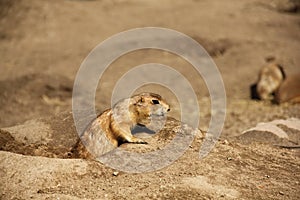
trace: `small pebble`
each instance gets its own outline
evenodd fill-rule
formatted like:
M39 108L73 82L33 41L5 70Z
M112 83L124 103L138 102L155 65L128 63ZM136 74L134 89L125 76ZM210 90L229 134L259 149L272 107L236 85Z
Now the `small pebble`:
M281 195L283 195L285 194L281 191L279 191L280 196Z
M226 139L225 141L224 139L223 144L228 145L229 143Z
M227 157L227 159L228 161L233 160L231 157Z
M119 172L116 171L114 172L113 173L114 176L118 176Z

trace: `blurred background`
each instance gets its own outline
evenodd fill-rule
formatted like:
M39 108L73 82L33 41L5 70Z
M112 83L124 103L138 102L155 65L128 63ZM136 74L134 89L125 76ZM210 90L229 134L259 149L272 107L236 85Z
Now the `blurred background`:
M218 0L195 0L181 1L165 0L161 1L129 0L0 0L0 127L11 126L36 117L44 117L64 111L70 111L73 82L79 67L91 50L104 40L115 34L133 28L154 26L173 29L181 32L191 37L203 45L213 59L222 74L228 99L228 110L233 116L244 115L249 105L254 102L249 100L249 85L257 81L258 71L264 64L267 57L275 57L277 62L283 65L288 75L300 71L300 34L299 1L287 0L249 0L245 1L235 0L228 1ZM101 111L110 107L110 99L112 90L117 80L126 72L135 66L146 63L161 63L172 67L184 75L190 82L197 94L203 124L199 126L206 128L210 118L210 99L206 86L202 79L185 60L173 54L157 50L140 50L125 55L113 62L99 83L96 98L97 110ZM136 91L152 91L160 94L169 101L173 109L169 115L180 118L180 109L177 99L168 89L155 85L146 85ZM255 123L259 120L254 113L249 120Z

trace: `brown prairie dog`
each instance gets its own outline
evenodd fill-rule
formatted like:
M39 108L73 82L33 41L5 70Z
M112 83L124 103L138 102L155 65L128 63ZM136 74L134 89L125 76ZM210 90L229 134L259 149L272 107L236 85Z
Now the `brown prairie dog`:
M272 94L277 90L285 78L285 74L282 67L279 65L275 63L268 63L267 65L262 68L259 74L259 77L258 82L256 87L256 91L258 95L259 99L264 100L270 99L272 98Z
M278 64L274 63L274 58L266 61L268 62L260 71L258 80L257 84L251 85L251 94L252 98L256 99L265 100L272 100L276 103L293 102L300 103L300 73L296 74L291 74L286 76L284 71L282 67Z
M170 111L170 106L164 101L160 95L152 93L140 93L142 94L135 95L130 98L124 99L115 104L112 109L108 109L98 116L87 128L81 137L81 142L75 147L77 152L82 155L89 155L81 144L82 142L91 155L95 156L99 156L110 151L123 143L136 143L145 144L145 141L132 135L131 130L134 126L138 124L146 126L151 123L152 116L165 116L168 111ZM82 156L85 157L92 157L90 156Z

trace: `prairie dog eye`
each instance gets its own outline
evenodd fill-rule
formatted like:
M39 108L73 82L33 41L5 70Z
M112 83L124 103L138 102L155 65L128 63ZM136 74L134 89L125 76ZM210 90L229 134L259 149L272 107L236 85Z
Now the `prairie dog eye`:
M153 101L152 99L152 103L155 104L160 104L159 101L154 99Z

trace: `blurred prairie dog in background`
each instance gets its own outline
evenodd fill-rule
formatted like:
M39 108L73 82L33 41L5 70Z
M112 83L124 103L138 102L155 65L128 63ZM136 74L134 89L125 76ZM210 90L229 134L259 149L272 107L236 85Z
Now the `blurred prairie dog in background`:
M275 58L271 57L266 59L267 64L260 70L257 83L251 86L251 95L252 99L267 100L271 100L276 103L280 104L286 102L300 102L300 73L286 76L284 69L281 65L274 62Z

